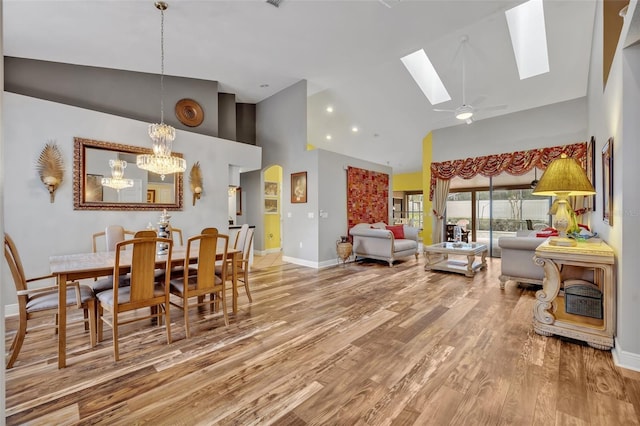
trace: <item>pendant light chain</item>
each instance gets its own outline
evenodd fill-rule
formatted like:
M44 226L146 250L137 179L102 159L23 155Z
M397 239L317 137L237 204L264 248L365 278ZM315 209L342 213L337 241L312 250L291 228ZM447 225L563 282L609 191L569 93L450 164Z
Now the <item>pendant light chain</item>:
M136 165L140 168L160 175L161 180L164 180L166 174L181 173L186 170L186 162L183 158L172 155L172 143L175 138L175 128L169 125L164 123L164 12L168 6L166 2L162 1L156 1L155 6L161 13L161 23L160 27L161 43L160 45L161 49L160 100L161 112L161 118L160 123L149 124L148 133L153 143L152 150L153 154L141 154L136 157Z
M161 15L161 24L160 28L161 38L161 74L160 78L161 100L161 123L164 123L164 100L163 102L164 96L164 7L160 7Z

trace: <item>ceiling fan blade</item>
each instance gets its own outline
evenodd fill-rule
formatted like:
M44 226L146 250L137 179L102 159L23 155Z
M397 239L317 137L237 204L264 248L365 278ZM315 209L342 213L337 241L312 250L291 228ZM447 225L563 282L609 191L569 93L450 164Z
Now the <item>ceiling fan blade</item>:
M504 104L502 105L500 105L490 106L478 108L478 110L485 111L492 111L503 110L507 108L509 106Z
M479 96L469 104L475 107L486 101L487 97L488 96L482 95L480 96Z
M455 111L456 110L444 109L433 109L433 111L438 112L443 112L454 113Z

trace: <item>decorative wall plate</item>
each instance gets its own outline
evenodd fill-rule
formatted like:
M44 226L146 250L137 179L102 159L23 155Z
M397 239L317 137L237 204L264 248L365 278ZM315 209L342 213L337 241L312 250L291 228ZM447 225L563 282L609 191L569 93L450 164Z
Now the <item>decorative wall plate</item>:
M204 118L204 114L201 106L194 100L185 98L180 100L176 103L175 112L177 117L181 123L187 126L192 127L197 127L202 123Z

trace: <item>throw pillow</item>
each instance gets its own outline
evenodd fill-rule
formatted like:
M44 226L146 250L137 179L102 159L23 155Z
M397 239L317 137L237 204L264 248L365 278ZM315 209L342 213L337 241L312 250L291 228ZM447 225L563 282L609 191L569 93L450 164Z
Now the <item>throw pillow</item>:
M387 224L386 229L391 231L393 234L395 239L403 239L405 238L403 225L388 225Z

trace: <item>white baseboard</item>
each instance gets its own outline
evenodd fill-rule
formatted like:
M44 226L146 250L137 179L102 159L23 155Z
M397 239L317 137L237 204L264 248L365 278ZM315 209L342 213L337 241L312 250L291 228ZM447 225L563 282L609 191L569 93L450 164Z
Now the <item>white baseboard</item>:
M319 268L323 268L332 267L343 264L342 260L338 259L333 259L329 260L323 261L319 263ZM350 263L354 261L352 257L351 259L346 261L346 263Z
M13 316L18 316L19 312L18 304L11 304L9 305L5 305L4 308L4 312L5 318Z
M319 263L303 259L293 258L294 257L284 256L283 254L282 260L285 262L317 269L319 268Z
M273 249L259 250L255 250L254 253L255 255L260 256L264 256L268 254L281 252L283 250L280 248L271 248Z
M615 347L611 351L614 362L616 366L636 371L640 371L640 354L629 352L623 350L618 339L616 337L615 342Z

